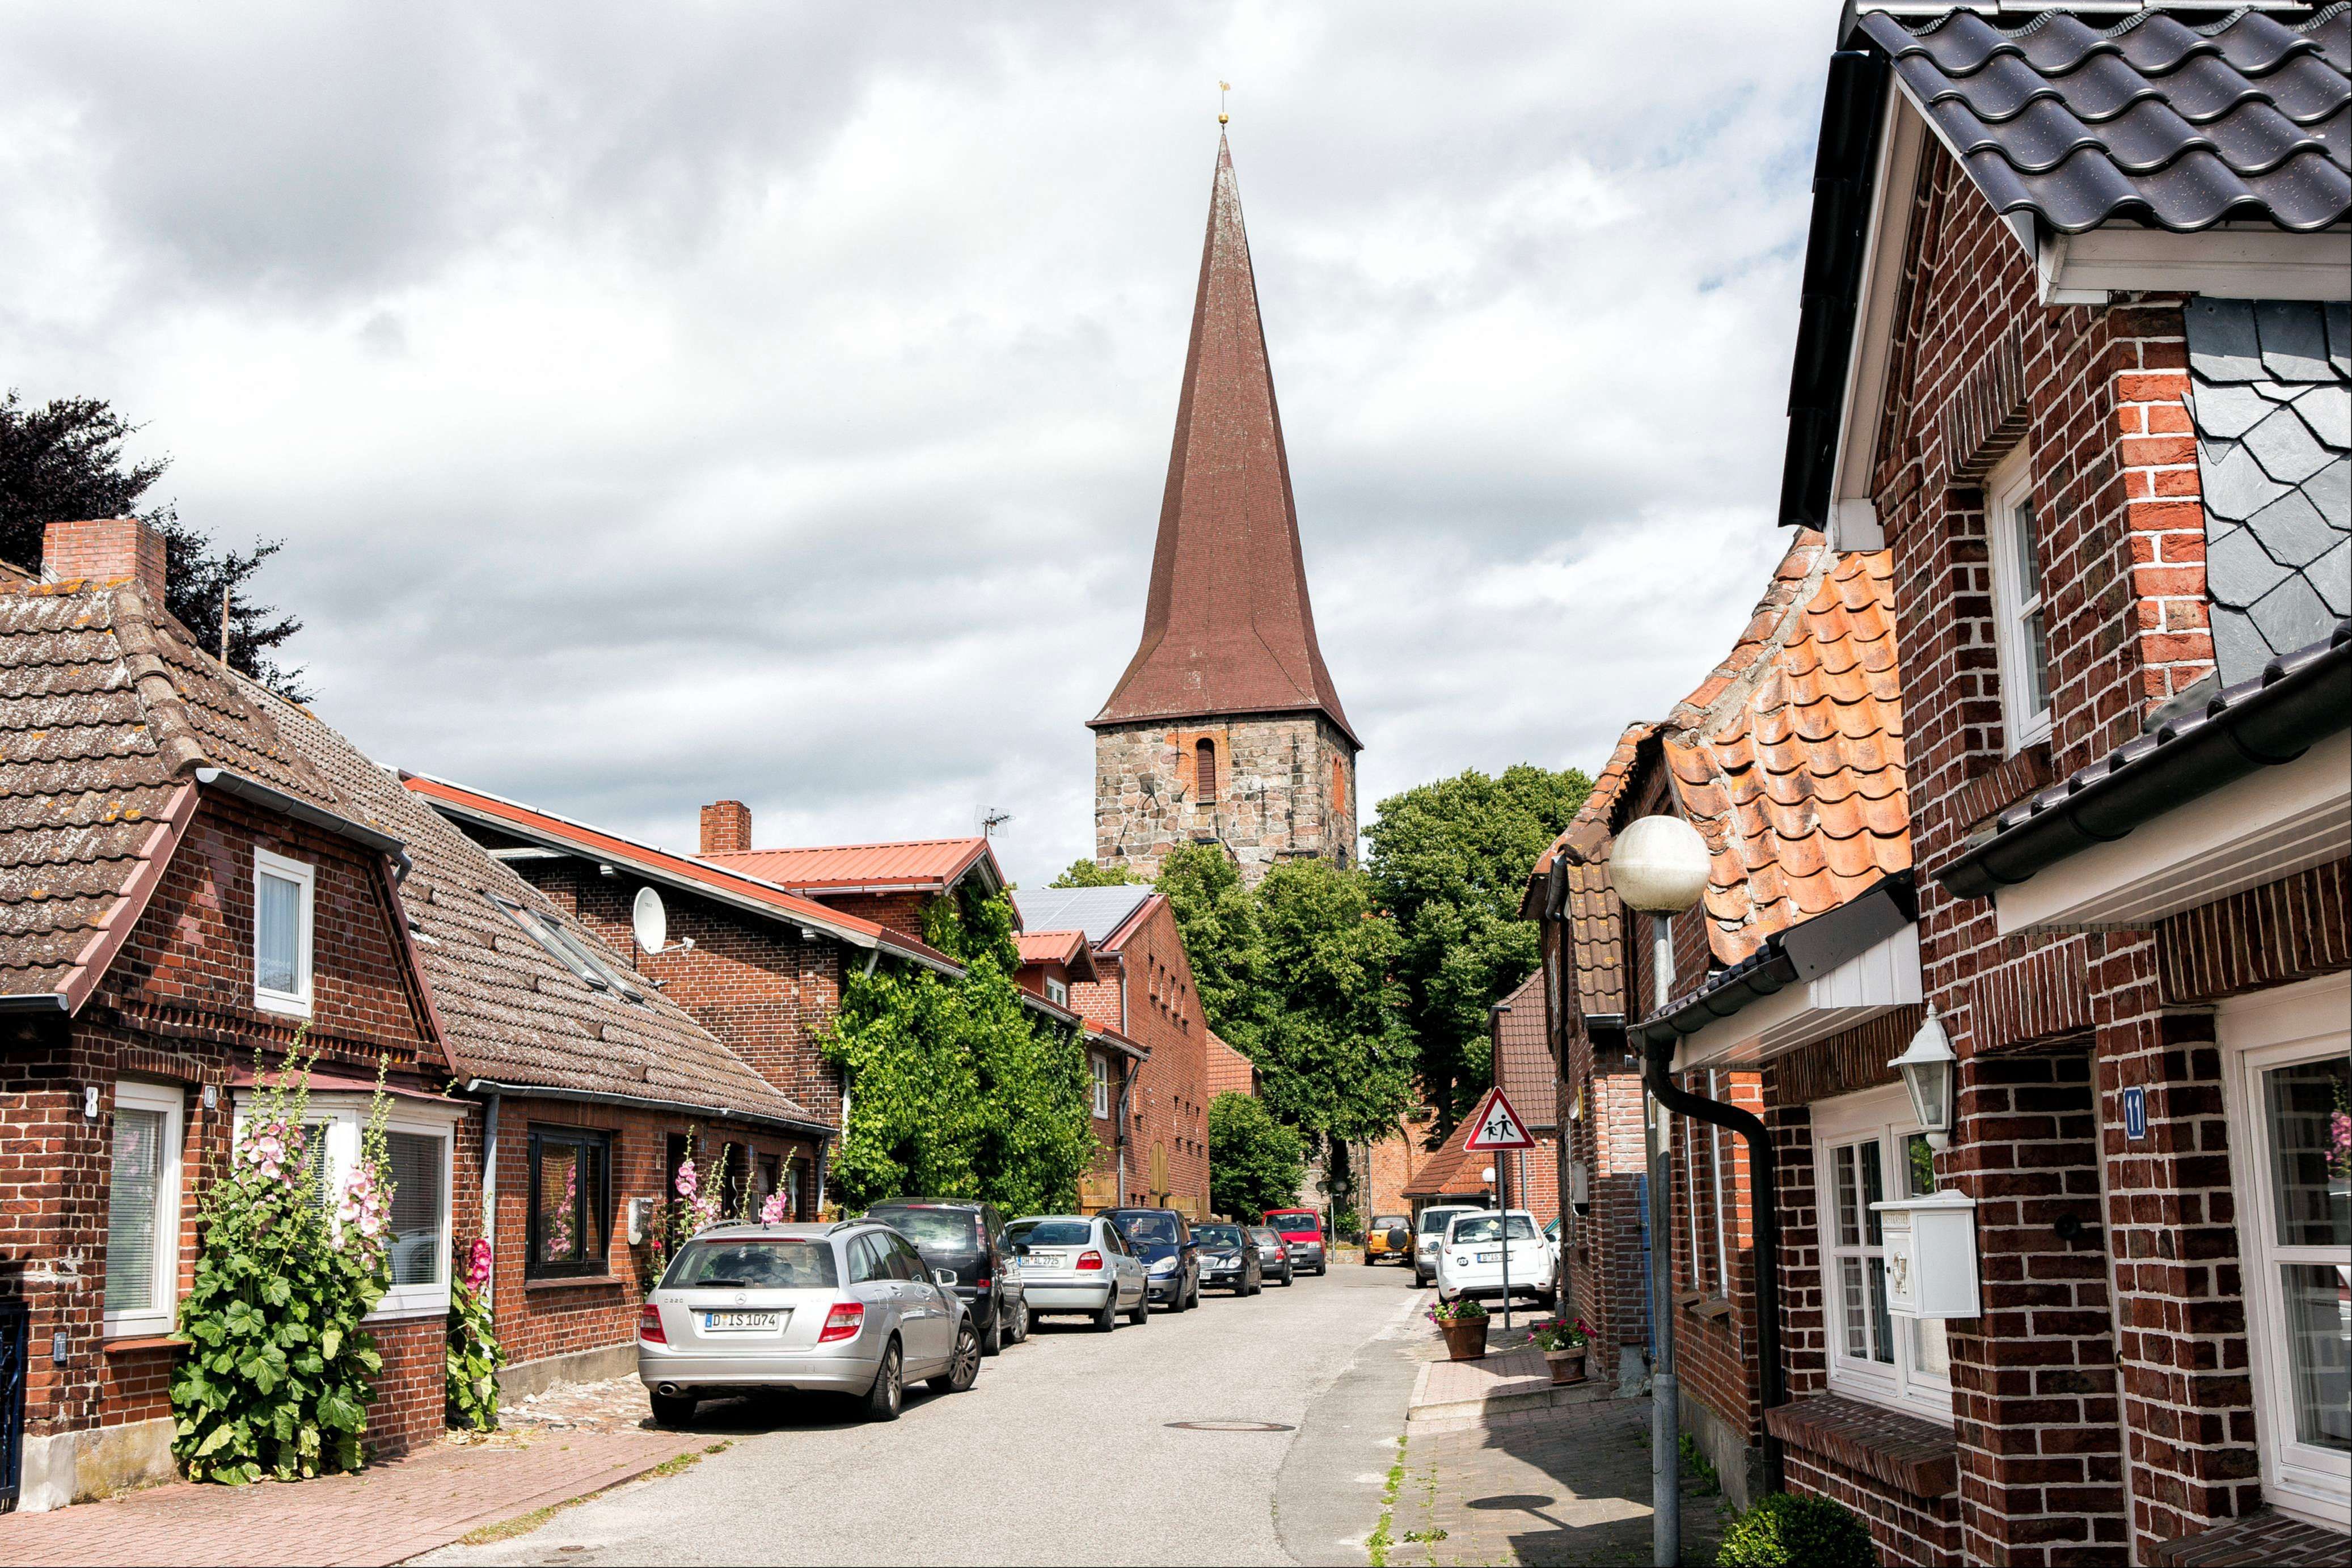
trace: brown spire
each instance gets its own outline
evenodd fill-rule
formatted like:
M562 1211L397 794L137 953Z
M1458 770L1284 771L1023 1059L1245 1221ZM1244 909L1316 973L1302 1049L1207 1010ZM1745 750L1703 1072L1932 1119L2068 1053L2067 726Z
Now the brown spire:
M1229 715L1320 711L1357 745L1318 645L1280 424L1233 164L1221 133L1202 261L1140 646L1092 727Z

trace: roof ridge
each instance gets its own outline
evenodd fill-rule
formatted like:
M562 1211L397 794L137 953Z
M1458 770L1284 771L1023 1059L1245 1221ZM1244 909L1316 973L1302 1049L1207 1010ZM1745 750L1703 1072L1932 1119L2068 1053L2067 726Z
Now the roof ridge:
M162 634L154 623L143 592L133 581L126 580L113 591L115 613L112 630L131 690L142 705L146 723L156 742L159 756L170 775L176 777L213 760L200 738L200 731L186 711L186 702L160 650Z

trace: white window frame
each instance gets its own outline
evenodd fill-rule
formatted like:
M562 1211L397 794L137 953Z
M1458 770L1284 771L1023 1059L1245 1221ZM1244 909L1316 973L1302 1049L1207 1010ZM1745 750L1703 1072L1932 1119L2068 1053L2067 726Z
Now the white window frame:
M1066 1006L1068 1001L1068 987L1063 980L1048 976L1045 981L1045 991L1048 1001L1057 1006Z
M1093 1115L1099 1119L1108 1119L1112 1113L1110 1100L1110 1077L1108 1058L1101 1053L1097 1052L1090 1054L1090 1076L1092 1087Z
M181 1086L122 1081L115 1084L114 1103L117 1113L125 1109L161 1113L163 1116L156 1203L153 1271L158 1298L148 1308L103 1312L102 1333L110 1339L173 1333L176 1326L183 1151L184 1134L184 1091Z
M385 1131L436 1138L442 1145L442 1247L437 1249L436 1281L391 1287L365 1321L373 1322L446 1313L449 1308L455 1167L455 1132L465 1113L462 1109L394 1096L386 1115ZM327 1135L326 1196L331 1214L357 1160L373 1096L365 1094L314 1092L309 1096L305 1124L323 1126ZM240 1134L252 1109L252 1091L238 1091L235 1103L234 1127Z
M1947 1427L1953 1425L1953 1396L1949 1381L1917 1370L1919 1322L1890 1316L1895 1353L1893 1365L1847 1357L1844 1348L1845 1305L1839 1259L1853 1249L1838 1242L1838 1209L1833 1151L1867 1141L1878 1142L1884 1198L1902 1197L1906 1142L1921 1130L1904 1088L1898 1083L1816 1103L1811 1109L1811 1145L1816 1184L1817 1222L1827 1382L1831 1390L1923 1417ZM1880 1268L1884 1244L1865 1266Z
M2027 617L2040 612L2043 618L2045 650L2048 632L2047 594L2043 582L2029 586L2020 582L2014 535L2019 509L2032 501L2032 472L2029 450L2021 444L1996 466L1984 486L1987 549L1990 568L1998 663L2006 749L2011 755L2050 735L2052 729L2051 681L2046 657L2042 671L2045 702L2037 713L2026 711L2029 669L2034 655L2024 629ZM2035 553L2046 582L2048 564L2037 538Z
M1706 1125L1713 1204L1717 1294L1727 1298L1730 1295L1727 1202L1725 1176L1726 1154L1725 1147L1726 1129L1710 1122ZM1726 1103L1718 1071L1711 1067L1707 1070L1708 1097L1720 1103Z
M2351 1046L2352 975L2336 974L2222 1002L2216 1020L2224 1055L2223 1088L2235 1190L2242 1196L2238 1213L2263 1500L2292 1515L2340 1530L2352 1526L2352 1457L2295 1440L2284 1307L2274 1281L2281 1265L2301 1263L2344 1266L2340 1249L2278 1246L2272 1239L2275 1211L2263 1073L2273 1069L2346 1053Z
M314 917L316 866L257 847L254 852L253 926L254 1000L258 1010L302 1018L311 1017L314 988ZM261 982L260 914L260 880L264 873L294 883L300 888L297 951L299 979L297 989L289 992L266 988Z

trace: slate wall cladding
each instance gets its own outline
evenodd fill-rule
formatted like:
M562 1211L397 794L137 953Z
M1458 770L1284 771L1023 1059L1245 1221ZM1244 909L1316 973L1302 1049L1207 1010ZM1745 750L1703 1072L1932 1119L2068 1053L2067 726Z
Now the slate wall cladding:
M2224 686L2255 676L2271 658L2319 643L2352 611L2352 315L2343 304L2198 298L2185 308L2200 488L2205 504L2207 578L2220 682Z
M1103 727L1096 732L1097 862L1155 877L1166 854L1184 843L1206 840L1223 843L1251 884L1286 859L1317 857L1345 866L1353 863L1357 835L1354 748L1331 721L1318 715L1302 714L1259 718ZM1195 776L1198 744L1207 740L1218 761L1214 799L1201 799Z

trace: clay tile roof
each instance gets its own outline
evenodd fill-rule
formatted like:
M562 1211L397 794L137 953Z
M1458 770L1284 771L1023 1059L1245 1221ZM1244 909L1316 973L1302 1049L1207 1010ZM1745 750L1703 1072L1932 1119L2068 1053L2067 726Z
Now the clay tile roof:
M1547 875L1554 859L1565 859L1568 882L1569 949L1576 977L1577 1011L1582 1016L1622 1014L1625 1000L1620 930L1607 865L1608 849L1617 813L1641 746L1654 733L1654 726L1636 723L1624 730L1579 813L1538 863L1538 876Z
M1768 936L1852 899L1887 874L1911 868L1898 672L1888 552L1833 552L1818 533L1801 529L1735 649L1661 727L1662 753L1684 814L1700 830L1714 855L1714 873L1705 899L1714 955L1727 965L1748 956Z
M1497 1012L1493 1019L1495 1075L1501 1089L1534 1132L1549 1132L1557 1125L1556 1093L1557 1071L1545 1039L1545 1003L1541 971L1531 975L1504 1000L1508 1010Z
M1206 1036L1205 1087L1208 1098L1213 1101L1221 1093L1231 1092L1255 1096L1256 1091L1256 1071L1253 1061L1210 1030Z
M1003 886L987 838L977 837L817 847L740 851L698 856L705 861L805 894L856 891L946 891L976 865L984 865L992 886Z
M2063 234L2123 222L2186 232L2247 219L2308 233L2342 221L2352 209L2352 163L2345 136L2345 108L2352 97L2352 18L2341 3L2293 21L2245 11L2199 27L2151 8L2107 27L2052 9L2004 28L1968 9L1953 8L1913 24L1882 11L1861 18L1859 30L1891 58L1897 76L1999 214L2032 215Z
M385 770L312 715L248 687L257 706L270 706L279 729L369 821L401 838L414 864L399 892L446 1042L459 1075L498 1082L603 1094L816 1127L816 1119L765 1080L599 939ZM642 1001L593 988L485 896L492 894L523 906L583 944L635 988Z
M1482 1178L1486 1156L1471 1157L1456 1137L1433 1153L1402 1190L1402 1196L1410 1198L1435 1198L1454 1197L1475 1197L1486 1191Z
M199 769L219 769L335 816L348 815L336 789L289 745L271 721L185 631L131 580L41 582L21 574L0 579L0 995L55 994L79 1008L133 924L194 810Z
M1221 715L1319 711L1356 743L1319 649L1307 588L1292 490L1234 168L1221 135L1184 375L1139 646L1092 726Z

